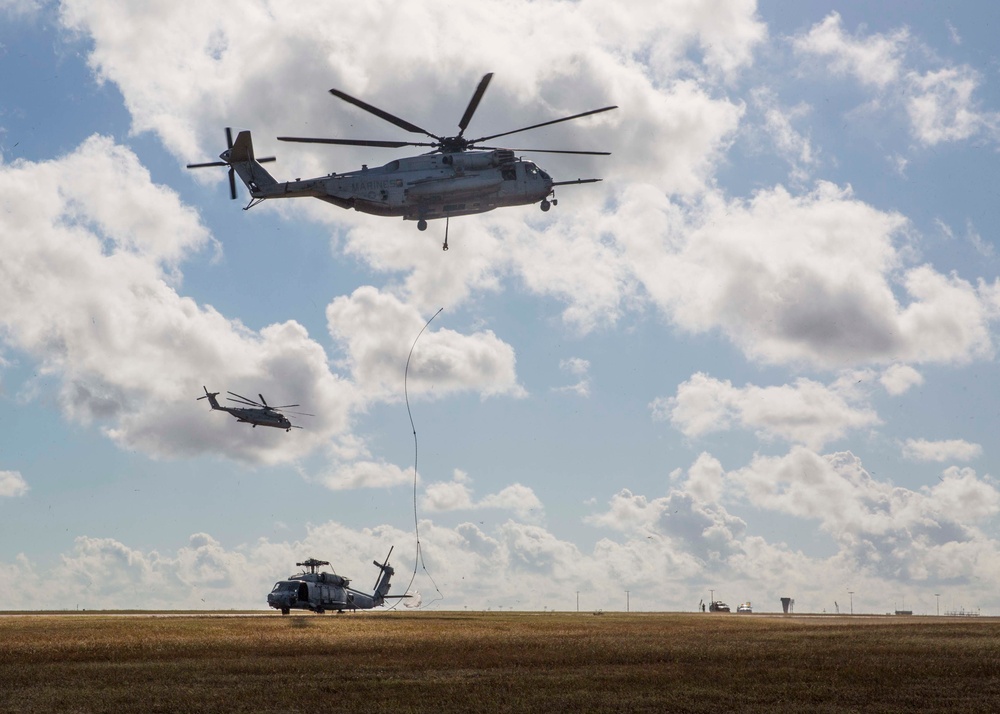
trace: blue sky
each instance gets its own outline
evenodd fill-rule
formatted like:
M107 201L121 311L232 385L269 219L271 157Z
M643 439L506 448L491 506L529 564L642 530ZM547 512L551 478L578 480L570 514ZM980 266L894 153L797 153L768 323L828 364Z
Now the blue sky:
M995 238L1000 69L993 41L1000 12L988 3L650 2L646 8L598 2L364 4L152 3L124 9L88 1L0 0L0 593L9 608L262 607L267 589L307 556L331 560L338 571L363 583L390 545L402 588L414 567L413 439L403 397L403 370L410 345L428 318L443 307L416 345L407 386L419 441L417 505L424 562L413 585L426 607L574 609L622 609L625 589L635 610L694 609L711 589L724 600L776 611L781 596L795 596L799 611L834 611L853 590L855 612L934 608L1000 611L1000 485L996 482L996 329L1000 299ZM532 155L557 180L601 175L603 183L557 189L559 205L546 214L531 205L455 220L447 254L440 250L443 227L368 216L310 200L269 201L247 212L229 198L224 171L184 169L223 151L225 126L249 130L279 181L382 164L407 151L280 143L279 134L399 139L401 131L328 95L334 86L436 132L450 132L484 73L496 73L469 131L491 134L610 104L619 110L523 135L516 145L608 151L611 157ZM203 386L303 405L302 431L253 430L195 400Z

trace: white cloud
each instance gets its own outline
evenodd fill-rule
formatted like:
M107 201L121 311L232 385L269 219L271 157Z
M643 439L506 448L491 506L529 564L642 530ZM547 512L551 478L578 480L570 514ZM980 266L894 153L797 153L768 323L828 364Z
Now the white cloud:
M518 483L506 487L497 493L488 495L477 501L473 499L469 476L460 470L456 470L452 480L448 482L431 482L425 488L420 503L422 509L431 512L447 512L463 510L496 509L510 510L523 519L538 520L544 515L542 504L531 488Z
M347 415L355 402L348 386L329 372L322 348L295 322L269 326L256 333L177 292L179 263L210 244L209 234L193 212L170 189L154 184L133 153L109 139L94 136L64 158L38 163L20 161L0 167L0 240L5 258L0 267L0 299L6 308L0 318L6 343L39 361L39 374L57 378L60 403L67 417L83 423L98 422L120 445L163 457L211 452L254 461L286 460L308 452L347 426ZM204 385L252 394L263 392L277 397L309 394L318 409L310 430L282 440L283 433L237 428L230 418L205 412L195 400Z
M347 355L346 364L361 390L372 398L403 399L402 381L405 375L407 391L410 395L431 395L439 397L461 390L478 390L483 397L499 395L523 396L525 392L517 382L513 349L488 330L468 336L443 328L435 329L432 324L421 334L426 321L413 306L375 288L366 286L356 289L352 295L337 297L327 308L326 314L331 335L344 345ZM406 366L408 356L410 360L408 372Z
M332 490L341 490L363 488L385 488L412 483L413 473L397 466L383 461L359 460L336 465L329 473L319 477L320 482Z
M817 448L830 441L844 437L851 430L866 428L879 423L878 415L869 406L857 403L858 398L849 385L836 382L829 386L803 378L796 380L794 384L770 387L748 385L742 388L734 387L729 380L720 381L702 373L697 373L679 386L675 397L655 399L651 406L655 418L668 420L686 436L694 438L716 431L727 430L734 426L754 430L759 437L769 440L779 438Z
M832 71L852 76L865 85L881 90L887 107L903 106L910 120L911 133L922 144L931 147L943 142L961 141L983 133L995 138L1000 121L1000 113L979 111L973 96L979 85L979 75L968 65L931 69L923 72L905 67L907 51L921 49L905 28L886 34L875 33L865 36L848 37L843 31L839 14L834 12L812 27L806 35L795 38L792 45L800 52L826 58ZM958 34L949 26L954 40Z
M29 486L19 471L8 471L0 470L0 497L17 497L25 495L29 491Z
M930 71L922 75L912 73L908 78L910 89L907 108L916 138L926 145L933 146L942 142L960 141L976 135L985 129L994 130L997 125L997 115L977 112L973 100L973 94L978 86L978 77L969 67L958 67Z
M580 379L575 384L554 388L554 391L574 393L582 397L588 397L590 394L590 380L588 374L590 367L590 362L584 359L574 357L560 361L560 369Z
M864 84L883 87L897 80L902 72L902 61L909 38L909 33L905 28L889 34L873 34L866 37L852 37L844 33L840 15L833 11L822 21L813 26L806 35L795 38L792 45L800 52L827 58L832 71L853 76Z
M933 441L922 439L907 439L903 445L902 452L903 457L915 461L932 461L936 462L953 461L968 461L977 458L983 454L981 445L973 443L960 439Z
M904 393L914 386L921 386L924 382L924 377L915 369L909 365L901 364L893 364L885 369L879 379L879 381L888 393L893 396L897 396Z
M795 197L782 187L759 192L749 201L729 202L714 196L707 198L701 215L684 218L675 207L629 189L618 213L629 228L618 233L626 261L652 299L679 327L692 332L720 330L752 359L775 364L809 364L826 368L896 360L915 362L962 362L993 354L988 324L992 313L977 288L955 275L944 276L927 265L906 268L897 242L904 238L907 222L900 214L882 212L854 198L850 189L820 182L811 193ZM896 297L897 290L909 297L906 302ZM639 215L644 229L636 230Z
M974 471L951 469L936 487L913 491L876 480L853 454L846 452L822 456L797 446L785 457L755 457L749 466L726 475L758 507L820 522L822 528L833 536L843 555L855 562L854 568L877 573L882 577L925 580L929 578L972 577L984 563L997 561L998 545L971 524L1000 513L1000 493L993 485L977 477ZM962 564L946 562L949 554L959 558Z
M804 183L809 177L809 172L818 165L818 157L809 138L795 128L794 123L811 113L811 108L804 104L789 108L782 107L772 91L763 87L752 91L752 98L756 109L763 114L763 127L773 142L778 154L784 158L791 166L791 179L797 183Z
M797 446L783 457L755 457L749 466L726 472L712 455L703 453L665 495L646 496L623 488L586 520L606 532L588 553L540 525L509 520L488 530L468 522L449 528L424 519L420 524L422 560L433 582L420 569L413 588L435 596L423 600L436 607L570 609L578 589L584 608L618 608L620 589L630 589L636 609L694 609L707 581L720 583L717 592L724 598L755 601L759 610L777 610L779 592L795 595L800 611L819 612L848 581L860 592L886 592L914 582L948 583L949 592L969 594L985 607L997 607L1000 545L975 526L1000 514L1000 490L970 469L949 468L935 485L913 491L875 478L849 452L823 456ZM274 581L291 573L294 563L310 556L331 559L337 572L364 583L372 563L394 546L395 593L402 593L409 564L405 551L414 534L387 525L357 529L329 522L309 527L300 540L268 541L227 547L209 534L197 533L174 551L143 551L111 538L80 537L56 567L43 569L48 588L40 588L42 570L23 555L0 565L0 594L11 607L263 608L263 598ZM793 546L766 540L729 507L818 522L836 551L833 555L809 555ZM456 486L468 486L469 478L459 471L436 495L461 508L514 508L524 494L503 505L476 501ZM505 489L494 497L506 503Z

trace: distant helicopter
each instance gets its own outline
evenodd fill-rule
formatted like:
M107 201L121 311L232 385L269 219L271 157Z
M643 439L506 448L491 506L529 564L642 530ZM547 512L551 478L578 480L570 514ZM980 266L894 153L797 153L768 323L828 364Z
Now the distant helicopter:
M188 168L228 166L231 198L237 198L234 170L250 191L251 199L244 211L269 198L314 197L341 207L381 216L400 216L405 220L416 220L419 231L427 230L427 220L487 212L500 207L539 204L543 212L558 204L553 191L554 186L597 182L597 178L556 181L534 163L515 156L515 152L529 152L609 156L609 152L538 149L516 149L476 145L488 140L613 110L617 106L609 106L497 134L469 140L463 136L493 76L490 72L482 78L458 124L460 131L456 136L440 136L336 89L329 90L331 94L409 132L424 134L435 141L421 142L293 137L276 137L280 141L391 148L410 146L431 147L433 151L419 156L396 159L382 166L309 179L279 183L261 165L275 157L255 159L250 131L241 131L233 143L231 130L226 128L227 150L220 155L221 161L189 164ZM444 250L448 250L446 221Z
M297 407L297 404L274 407L267 404L263 396L259 394L260 399L259 403L232 392L227 392L238 400L227 396L227 400L247 406L241 407L225 407L220 405L217 400L218 392L210 393L204 385L205 395L197 398L197 400L208 399L212 410L219 410L229 413L243 423L251 423L254 428L258 425L285 429L289 431L293 428L304 428L293 424L280 412L291 407ZM313 416L315 415L299 412L288 412L303 416Z
M334 610L339 614L346 610L369 609L383 605L385 600L391 598L406 598L410 595L387 595L394 570L388 563L391 548L384 563L373 562L381 571L371 595L349 587L350 580L339 575L316 571L330 562L311 559L295 564L308 570L277 583L267 597L268 606L281 610L283 615L288 615L291 609L305 609L321 614L328 610Z

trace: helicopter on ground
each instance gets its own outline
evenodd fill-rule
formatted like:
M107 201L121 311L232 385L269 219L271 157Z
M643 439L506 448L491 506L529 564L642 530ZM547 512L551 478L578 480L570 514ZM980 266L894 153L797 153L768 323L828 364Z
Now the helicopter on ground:
M370 609L381 606L387 598L406 598L410 595L387 595L394 570L388 563L391 548L384 563L373 562L381 571L375 585L373 594L368 594L349 587L351 580L332 573L316 572L319 568L330 563L312 558L295 565L309 570L290 577L286 580L277 582L267 597L268 605L286 615L293 609L305 609L321 614L328 610L335 610L339 615L345 610Z
M494 74L488 72L480 81L458 125L460 130L456 136L440 136L336 89L329 90L332 95L411 133L424 134L434 141L402 141L277 136L278 141L306 143L393 148L408 146L429 147L433 150L423 155L396 159L382 166L302 180L278 182L260 165L276 158L255 158L250 131L240 131L234 143L230 127L226 128L227 150L220 155L221 161L187 164L188 168L228 166L231 198L237 199L234 171L250 191L251 199L244 211L270 198L314 197L340 207L380 216L400 216L405 220L416 220L419 231L427 230L427 220L482 213L498 208L538 203L544 212L559 202L554 197L554 186L598 182L598 178L557 181L534 163L516 156L515 152L597 155L607 155L611 152L540 149L517 149L479 145L488 140L613 110L618 106L610 106L475 139L465 139L464 134ZM446 224L444 250L448 249Z
M292 424L281 412L291 407L297 407L297 404L276 407L268 405L260 393L260 403L232 392L227 393L233 396L226 399L246 406L240 407L226 407L219 404L216 398L219 392L209 393L203 385L205 395L197 398L197 400L208 399L212 410L219 410L229 413L242 423L251 423L254 428L258 425L285 429L289 431L293 428L304 428ZM315 415L299 412L288 412L303 416L313 416Z

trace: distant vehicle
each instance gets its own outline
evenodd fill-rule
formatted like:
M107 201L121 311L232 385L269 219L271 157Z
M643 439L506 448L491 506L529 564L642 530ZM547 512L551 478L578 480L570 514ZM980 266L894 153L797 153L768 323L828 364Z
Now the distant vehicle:
M731 612L730 608L727 604L722 601L712 601L709 606L709 612Z
M297 407L297 404L276 407L268 405L263 396L259 393L260 403L231 392L227 393L239 399L228 397L226 399L245 406L239 407L225 407L220 405L216 398L219 393L209 393L204 385L205 395L197 398L197 400L208 399L212 410L219 410L229 413L242 423L251 423L254 428L258 425L284 429L289 432L292 428L304 428L292 424L281 412L291 407ZM315 416L300 412L290 412L288 413L304 416Z
M391 578L394 574L394 569L388 565L388 555L384 563L372 562L381 570L372 595L349 587L350 579L331 573L317 572L320 567L331 563L311 558L295 564L308 570L278 582L267 596L268 606L281 611L282 615L288 615L291 609L309 610L321 614L328 610L334 610L339 614L346 610L371 609L383 605L386 599L411 597L407 595L388 595Z
M737 613L741 613L748 614L752 613L751 603L749 601L741 604L737 607Z

